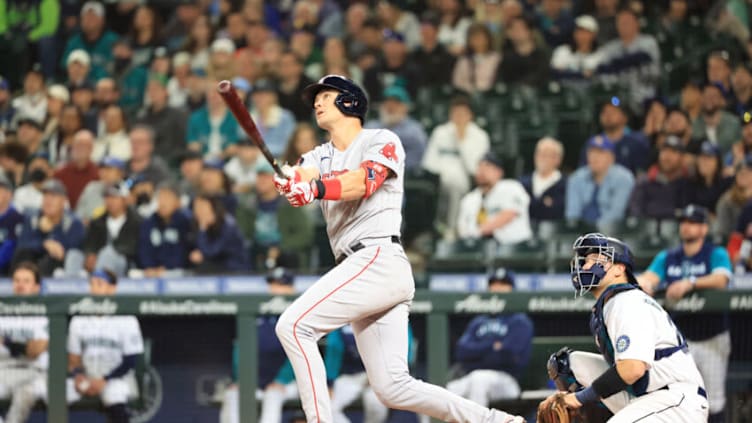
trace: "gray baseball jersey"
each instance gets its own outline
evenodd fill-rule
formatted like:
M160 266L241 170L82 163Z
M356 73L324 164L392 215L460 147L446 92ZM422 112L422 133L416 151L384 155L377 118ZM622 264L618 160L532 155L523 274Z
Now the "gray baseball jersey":
M382 238L400 234L405 152L399 137L391 131L384 129L363 129L349 147L344 151L338 150L330 141L303 155L300 166L317 168L322 179L332 178L351 170L357 170L364 161L374 161L390 169L396 175L387 179L369 198L351 201L319 201L327 226L327 230L332 250L335 256L351 253L349 246L355 242L366 239Z

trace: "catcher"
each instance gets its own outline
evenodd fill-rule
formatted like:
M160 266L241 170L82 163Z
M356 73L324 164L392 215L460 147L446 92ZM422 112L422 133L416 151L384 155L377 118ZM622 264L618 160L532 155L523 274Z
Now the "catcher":
M560 390L539 404L539 422L570 422L578 409L587 404L597 404L600 400L613 414L608 423L638 422L675 422L694 423L706 422L708 418L708 402L703 380L689 351L686 341L664 309L640 289L633 272L633 264L629 248L621 241L596 233L580 236L573 245L574 255L571 266L572 282L578 296L591 291L596 299L591 316L590 327L602 356L595 354L562 349L551 357L548 368L549 374Z

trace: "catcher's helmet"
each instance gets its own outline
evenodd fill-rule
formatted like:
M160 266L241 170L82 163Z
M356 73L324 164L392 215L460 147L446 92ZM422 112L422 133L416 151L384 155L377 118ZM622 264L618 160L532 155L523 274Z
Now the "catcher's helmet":
M316 83L308 85L303 91L303 100L308 104L313 105L314 99L319 92L326 89L333 89L340 93L335 100L335 105L343 114L357 117L363 122L367 113L368 103L365 93L355 82L343 76L337 75L326 75Z
M587 256L591 254L597 254L603 257L607 262L623 264L626 268L627 276L630 283L638 285L633 273L634 267L631 251L625 243L617 239L598 233L588 233L577 238L573 245L574 255L571 264L571 274L573 286L579 295L583 295L598 285L605 274L604 263L600 260L588 269L583 269Z

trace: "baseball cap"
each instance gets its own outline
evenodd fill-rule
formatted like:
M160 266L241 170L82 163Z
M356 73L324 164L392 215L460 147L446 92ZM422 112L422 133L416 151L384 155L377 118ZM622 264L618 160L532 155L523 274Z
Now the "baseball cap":
M493 152L489 151L482 157L481 161L484 161L489 163L501 169L503 169L503 165L500 159Z
M71 52L68 57L66 61L66 65L70 66L69 65L75 62L78 62L85 66L90 66L90 56L85 50L81 49L76 49Z
M684 152L685 148L684 144L680 138L674 135L667 136L662 145L661 149L665 148L669 148L679 152Z
M258 160L255 166L255 170L257 174L273 174L274 170L271 164L269 164L266 160L260 159L262 160Z
M81 10L81 15L88 12L92 12L98 16L103 17L105 14L105 10L103 5L99 2L89 1L84 4Z
M107 272L103 269L95 269L90 275L91 278L97 278L102 279L109 283L111 285L116 285L117 283L117 278L112 274Z
M43 123L35 117L27 114L26 114L19 117L17 121L17 125L20 126L26 124L31 126L41 131L43 130Z
M289 270L285 268L281 267L277 267L271 270L270 270L266 277L266 281L269 283L274 282L281 283L287 285L292 285L294 281L294 274Z
M224 162L222 159L214 158L210 158L212 159L208 159L204 160L204 168L207 169L211 169L223 171L224 167Z
M408 104L412 103L408 92L402 87L398 85L393 85L384 90L383 96L384 100L389 99L394 99L402 103Z
M70 95L68 89L64 85L58 84L54 84L49 87L47 91L48 96L59 100L64 103L68 103L70 99Z
M229 39L225 38L221 38L214 41L211 46L211 52L221 52L229 54L233 54L236 50L234 43Z
M615 145L608 139L601 135L596 135L592 137L587 141L587 149L596 148L614 153L615 151Z
M126 184L122 184L114 183L116 184L111 184L105 187L103 191L103 196L108 197L129 197L130 191Z
M719 154L719 150L717 146L709 140L706 140L701 143L699 154L702 155L712 156L714 157L718 155Z
M597 21L592 16L588 15L582 15L577 17L575 21L576 28L581 28L594 33L598 33L599 27Z
M690 204L683 209L679 211L678 216L679 221L689 221L695 223L708 223L708 212L706 208L698 205Z
M8 80L1 76L0 77L0 90L5 90L9 91L10 89L10 85L8 81Z
M191 57L189 53L181 51L177 53L173 56L172 63L173 68L182 66L190 63L191 59Z
M61 181L57 179L48 179L42 186L41 191L46 194L48 193L53 194L61 195L67 197L67 191L65 187Z
M110 156L105 156L100 162L100 167L105 167L116 168L124 171L126 168L126 163L122 160L116 157Z
M383 32L383 40L384 42L391 41L404 42L404 38L403 35L397 32L393 31L389 29L385 29Z
M488 283L489 285L495 282L498 283L505 283L515 287L515 276L513 272L503 267L499 267L491 272L488 277Z

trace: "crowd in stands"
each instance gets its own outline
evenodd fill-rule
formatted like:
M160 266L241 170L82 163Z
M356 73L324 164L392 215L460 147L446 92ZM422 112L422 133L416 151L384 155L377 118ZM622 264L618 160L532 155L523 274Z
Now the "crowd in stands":
M317 207L295 209L274 192L272 170L240 127L216 91L218 80L232 80L274 156L294 164L302 154L325 140L300 95L305 86L327 74L344 74L365 88L370 104L367 128L388 128L399 135L407 153L407 180L435 174L439 196L434 236L444 242L489 238L510 245L535 238L538 222L568 220L604 227L630 219L673 219L676 211L691 203L711 209L713 238L727 243L733 260L750 263L752 231L752 81L750 29L752 10L747 3L730 0L628 0L395 0L361 1L154 0L110 1L43 0L38 2L0 2L0 123L0 229L0 272L23 260L36 260L44 275L79 275L104 267L120 275L156 277L189 271L208 274L288 267L306 269L316 264L311 251L322 229ZM557 105L573 92L582 98L603 87L617 87L611 94L579 103L575 124L594 118L584 134L562 130L566 118ZM558 122L533 138L519 136L538 123ZM532 95L536 106L528 108L525 95Z

